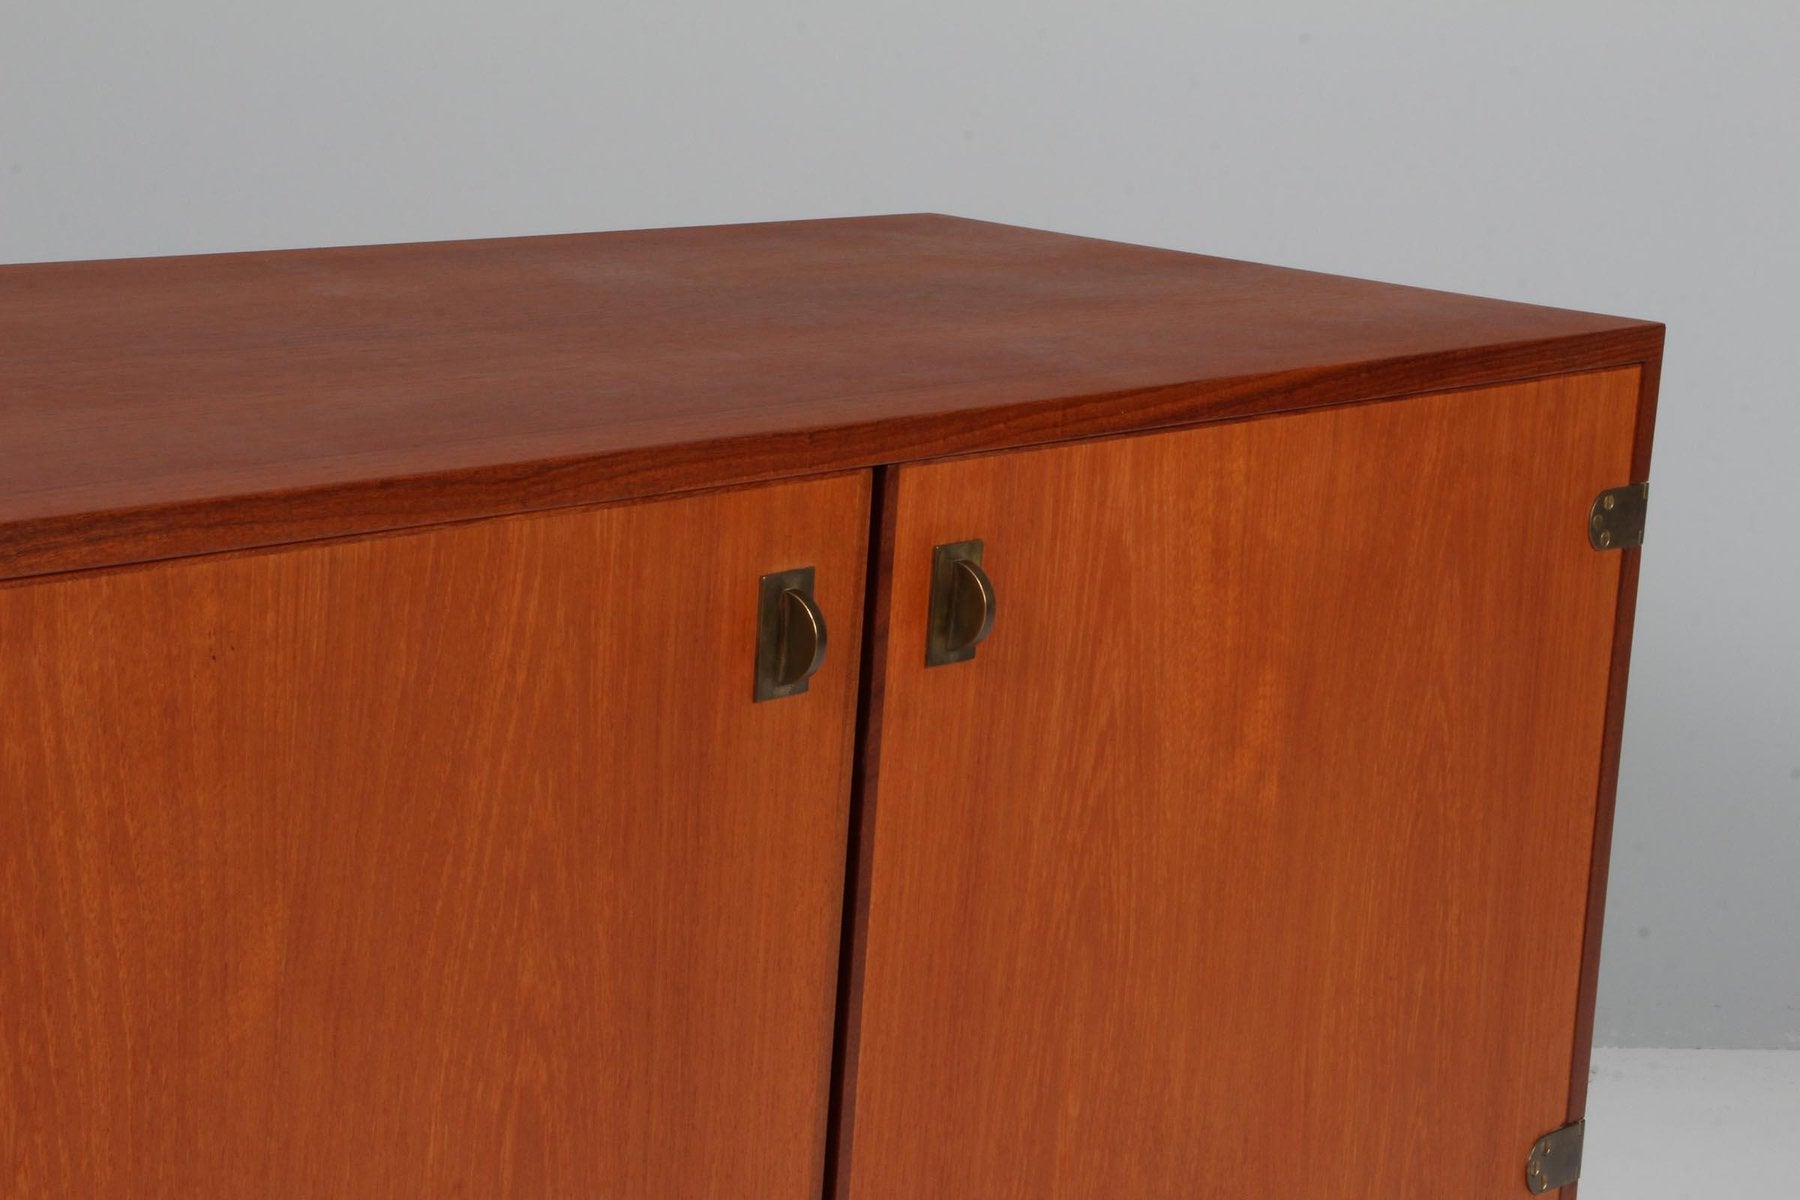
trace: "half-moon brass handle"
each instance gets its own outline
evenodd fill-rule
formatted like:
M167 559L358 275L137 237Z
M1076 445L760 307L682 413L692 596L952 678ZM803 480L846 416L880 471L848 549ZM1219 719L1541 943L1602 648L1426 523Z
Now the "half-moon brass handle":
M810 679L823 665L828 642L825 619L813 597L815 568L808 567L761 577L755 699L760 701L804 693L808 688Z
M977 646L992 633L997 605L993 585L982 564L984 548L981 539L935 546L934 550L926 660L927 667L967 661L975 656Z
M827 647L827 633L823 616L811 597L799 588L785 588L780 597L780 635L777 656L777 682L785 686L801 683L810 678L822 666Z

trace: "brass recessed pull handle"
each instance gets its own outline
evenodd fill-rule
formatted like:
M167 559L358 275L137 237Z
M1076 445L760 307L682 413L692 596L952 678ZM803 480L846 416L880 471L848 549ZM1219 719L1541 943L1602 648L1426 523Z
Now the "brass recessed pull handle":
M963 662L975 657L977 646L991 634L995 619L996 605L993 585L983 566L983 543L980 539L934 547L926 658L927 667Z
M810 678L822 667L827 648L827 632L824 617L813 597L815 568L809 567L762 576L760 583L755 691L756 702L799 694L808 690Z

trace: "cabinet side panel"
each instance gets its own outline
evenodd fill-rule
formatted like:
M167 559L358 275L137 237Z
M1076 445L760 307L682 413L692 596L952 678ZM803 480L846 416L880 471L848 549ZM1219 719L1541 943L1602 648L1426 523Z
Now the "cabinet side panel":
M1629 369L901 470L878 807L874 821L850 1197L1331 1197L1335 1200L1507 1200L1523 1193L1526 1150L1566 1114L1621 556L1589 549L1585 521L1594 496L1629 478L1639 372ZM932 545L981 537L999 620L971 663L923 667Z
M856 475L621 508L564 512L371 541L178 564L0 589L0 1193L20 1197L161 1200L196 1197L794 1197L816 1196L823 1150L869 485ZM752 702L759 575L812 565L831 650L806 695Z
M1606 719L1591 860L1586 922L1567 1119L1571 1123L1585 1119L1596 1013L1597 994L1633 632L1642 549L1632 547L1622 552ZM1641 367L1630 482L1648 482L1661 370L1661 352ZM1572 1200L1578 1189L1575 1184L1564 1190L1565 1200Z

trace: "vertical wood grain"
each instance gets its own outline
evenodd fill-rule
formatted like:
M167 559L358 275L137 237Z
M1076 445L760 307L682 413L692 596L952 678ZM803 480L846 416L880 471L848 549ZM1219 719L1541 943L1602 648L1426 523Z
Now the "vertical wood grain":
M1642 549L1633 547L1622 553L1595 821L1590 858L1591 865L1567 1115L1569 1124L1585 1118L1595 1021L1600 962L1636 605ZM1661 367L1660 356L1644 364L1640 372L1635 435L1631 460L1630 483L1648 482ZM1579 1188L1575 1184L1564 1189L1564 1200L1574 1200Z
M862 692L858 708L858 731L849 823L835 1036L829 1121L822 1195L827 1200L841 1200L849 1178L842 1166L849 1161L854 1134L857 1061L856 1017L863 989L873 826L879 791L879 767L891 592L898 468L884 467L873 474L870 552L863 632Z
M1522 1195L1525 1152L1566 1113L1621 557L1587 547L1588 504L1630 472L1639 372L1629 369L900 470L863 987L855 1008L854 1143L846 1168L851 1200L1268 1196L1341 1200L1505 1200ZM925 600L933 544L981 537L1000 619L973 663L924 669Z
M392 538L149 568L0 589L0 1194L35 1200L190 1200L194 1198L812 1198L822 1162L867 526L868 476L855 475L635 506L490 522ZM758 575L812 564L832 650L807 695L758 705L751 701Z

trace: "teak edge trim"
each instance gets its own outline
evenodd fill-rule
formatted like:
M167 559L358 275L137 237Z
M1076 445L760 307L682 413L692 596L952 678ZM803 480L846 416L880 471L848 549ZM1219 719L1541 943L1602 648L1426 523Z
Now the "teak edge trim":
M1529 378L1651 363L1660 358L1664 326L1644 323L1614 330L1236 378L1207 379L1118 392L1066 397L539 461L494 465L17 521L0 528L0 580L405 529L457 521L662 495L1237 418L1512 382Z
M1566 1120L1570 1123L1584 1119L1590 1074L1602 934L1617 794L1627 687L1642 548L1623 550L1613 637L1591 855L1588 894ZM1655 417L1659 394L1661 359L1660 349L1640 366L1640 386L1629 483L1648 483ZM1562 1190L1563 1200L1575 1200L1579 1186L1571 1184ZM1521 1171L1523 1167L1526 1148L1521 1148Z

